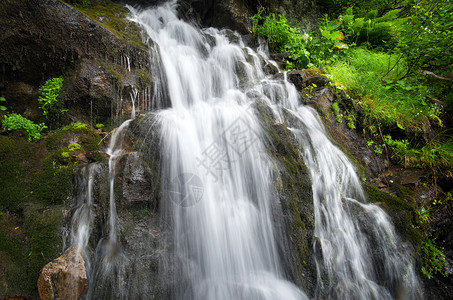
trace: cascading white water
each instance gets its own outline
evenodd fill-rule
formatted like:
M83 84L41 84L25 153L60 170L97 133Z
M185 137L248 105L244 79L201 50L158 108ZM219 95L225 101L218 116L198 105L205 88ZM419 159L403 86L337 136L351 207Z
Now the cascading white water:
M160 130L161 148L163 155L163 210L173 229L173 240L177 260L175 286L172 296L179 299L305 299L305 295L295 286L284 278L276 251L270 211L272 184L270 162L267 157L258 120L249 107L251 103L243 91L238 88L240 81L236 73L236 67L240 62L251 74L257 70L248 63L242 47L231 43L224 34L214 29L208 29L202 32L176 17L173 3L159 8L136 13L135 20L142 25L159 50L166 77L171 107L158 112L155 118Z
M114 184L116 175L115 173L117 161L120 156L124 154L123 145L122 145L124 138L125 134L125 130L128 127L131 120L128 120L124 122L113 132L109 146L106 152L109 156L109 192L110 190L109 199L109 241L115 246L117 242L117 228L116 224L117 220L117 212L116 208L115 197Z
M420 297L420 289L410 254L399 248L397 238L392 225L384 211L376 205L365 204L365 196L358 177L352 165L344 154L328 140L320 121L312 110L301 105L294 110L287 109L297 120L294 125L299 124L299 128L292 128L304 149L303 153L312 178L315 213L315 235L316 240L313 251L322 253L317 261L318 273L318 291L321 295L327 291L330 298L343 299L415 299ZM327 280L323 281L323 275L327 275Z
M79 188L80 190L77 199L77 207L72 217L71 232L71 245L75 246L85 257L86 251L92 228L93 212L93 191L94 179L100 168L99 164L89 164L81 169L80 180L82 181Z
M153 53L159 53L163 71L155 81L166 82L167 88L156 92L155 104L171 103L171 107L159 110L154 119L160 131L163 166L163 192L162 209L173 230L173 240L177 262L173 268L174 286L173 297L183 299L305 299L306 295L284 278L277 253L271 221L272 185L272 164L263 145L263 133L253 109L253 102L258 98L270 107L276 122L290 127L303 149L302 153L311 174L315 212L315 242L313 246L318 274L316 297L339 299L366 299L419 298L420 290L410 255L400 250L393 227L385 213L377 206L364 203L365 196L353 166L342 152L330 142L315 111L301 104L296 90L286 79L264 76L262 62L269 60L263 51L256 52L244 46L238 34L211 28L200 30L178 19L175 14L175 1L158 8L134 12L134 20L142 26L154 44Z
M125 153L124 146L124 142L129 124L132 120L127 120L119 127L113 131L109 146L105 152L109 155L108 170L109 196L108 219L108 225L105 229L108 233L107 239L104 235L97 243L93 255L83 255L87 264L87 270L89 281L89 287L86 298L89 299L128 299L128 293L126 286L127 284L124 278L126 277L126 269L128 265L128 259L121 250L121 246L118 240L118 220L115 195L115 181L118 161Z

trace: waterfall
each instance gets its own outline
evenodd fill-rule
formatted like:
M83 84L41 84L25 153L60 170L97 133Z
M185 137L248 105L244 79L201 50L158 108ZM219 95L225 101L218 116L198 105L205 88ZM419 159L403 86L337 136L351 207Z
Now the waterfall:
M170 233L162 232L162 263L164 267L161 276L166 295L173 299L307 299L306 295L318 299L421 299L421 291L410 253L404 248L385 212L376 205L368 204L354 167L343 152L331 143L316 111L302 103L294 86L286 80L286 73L279 70L277 64L269 59L263 44L256 50L247 47L236 32L211 28L200 29L179 19L176 14L176 0L159 7L133 11L133 20L142 26L149 42L155 87L152 102L149 90L143 94L143 109L157 109L145 117L157 131L161 157L161 204L162 227ZM120 159L127 154L125 141L129 127L139 121L128 120L115 130L106 152L109 156L108 167L108 215L100 216L103 227L92 245L95 249L89 249L94 215L93 190L102 168L100 163L92 163L80 168L77 185L76 204L72 218L71 243L79 249L86 260L90 285L86 299L119 299L138 298L146 288L148 294L159 294L142 285L147 274L135 274L139 263L144 265L139 268L151 272L149 267L129 255L137 249L122 250L121 225L116 211L115 182ZM275 229L275 214L281 207L275 186L275 162L266 149L266 135L257 108L258 102L268 110L273 123L286 127L299 145L312 182L315 224L312 252L317 275L316 287L311 291L303 291L293 283L293 279L282 263L282 253L277 241L282 232ZM135 118L135 102L139 108L140 95L133 89L130 95L133 107L131 118ZM279 74L269 76L264 70L270 67ZM152 260L154 252L148 251L144 259ZM127 56L124 61L129 69L130 63Z
M126 130L131 120L127 120L121 124L121 126L114 130L111 138L110 144L106 152L109 156L109 222L109 240L112 244L116 246L117 242L117 228L116 224L117 220L117 213L116 208L115 197L114 184L116 175L115 172L118 158L120 158L124 153L123 146Z
M108 208L107 225L104 229L108 234L107 238L104 234L100 239L92 239L91 234L94 226L94 222L96 217L95 206L94 200L100 200L99 186L95 197L94 188L101 183L104 170L100 163L90 163L80 168L77 178L75 191L76 207L72 216L71 229L71 244L79 249L84 259L90 286L86 299L107 299L116 298L127 299L128 292L125 288L126 284L124 279L128 265L128 260L122 252L120 244L117 239L118 231L115 191L115 181L118 160L125 154L124 147L124 141L130 120L128 120L113 132L109 146L105 151L109 155L108 168ZM90 248L90 240L95 243L95 249Z
M93 192L94 180L96 176L100 171L100 165L95 163L82 167L79 173L77 188L79 192L76 202L76 208L74 213L73 213L71 225L71 244L75 246L85 257L92 228L92 220L94 219L93 204Z
M176 17L174 4L170 3L161 7L136 13L134 20L141 24L158 49L154 49L153 53L159 53L165 76L154 80L166 81L169 100L157 98L157 103L171 103L170 107L163 107L155 113L154 121L159 129L161 146L163 198L161 204L165 222L170 224L175 255L171 258L174 282L171 297L177 299L306 299L304 293L286 279L279 261L272 224L272 166L263 142L263 134L249 98L239 86L244 78L239 78L235 71L242 66L247 74L258 80L263 74L255 66L248 63L243 45L231 43L225 33L212 28L201 31ZM234 39L241 40L237 34L229 32Z

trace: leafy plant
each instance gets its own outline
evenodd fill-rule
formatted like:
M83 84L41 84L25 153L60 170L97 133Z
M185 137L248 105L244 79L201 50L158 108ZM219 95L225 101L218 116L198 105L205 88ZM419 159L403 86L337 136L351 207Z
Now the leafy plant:
M27 137L28 141L39 140L41 137L41 133L47 126L42 123L40 124L36 124L32 121L26 118L21 115L16 113L12 113L3 117L2 123L2 127L7 130L19 130L24 129L27 133Z
M422 244L421 247L423 257L423 261L422 272L427 278L431 279L435 274L439 274L444 276L448 276L448 272L446 270L447 265L448 267L448 262L446 261L445 256L442 251L437 248L435 242L427 237Z
M423 206L422 206L420 210L417 212L420 222L423 224L427 223L429 219L429 215L430 215L428 210Z
M60 100L60 96L63 86L63 77L56 77L58 78L53 78L46 81L43 86L40 87L39 91L41 95L38 99L38 103L39 102L43 111L43 115L50 121L54 121L62 114L68 110L63 109Z
M343 114L340 113L340 110L338 102L334 102L332 105L332 110L336 118L336 120L338 123L342 123L342 120Z

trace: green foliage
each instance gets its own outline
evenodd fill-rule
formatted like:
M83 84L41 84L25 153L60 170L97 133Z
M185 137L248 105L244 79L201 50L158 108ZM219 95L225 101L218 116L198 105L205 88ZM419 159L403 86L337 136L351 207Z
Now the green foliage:
M7 109L8 108L2 105L0 105L0 111L6 111ZM0 102L4 102L7 100L3 97L0 97Z
M340 110L338 102L334 102L332 105L332 110L336 118L336 120L337 122L342 123L342 119L343 115L340 112Z
M278 52L290 52L290 63L295 64L294 66L298 68L304 68L308 66L310 62L310 54L307 50L307 41L308 35L303 35L299 28L292 27L288 24L288 20L284 16L280 15L277 16L272 13L265 17L263 16L264 10L259 7L258 12L252 19L253 29L255 33L266 38L270 46Z
M398 42L396 51L400 52L407 62L408 67L407 74L416 72L420 69L437 70L441 72L446 68L451 69L453 62L453 44L451 41L453 18L453 3L449 0L437 0L433 1L414 1L407 19L406 26L402 26L398 33Z
M8 115L4 116L2 123L2 127L7 130L25 130L27 134L28 141L40 140L42 131L48 127L43 124L36 124L32 121L26 118L19 114L13 113Z
M442 251L437 248L435 242L427 237L422 244L421 248L423 260L422 272L427 278L431 279L434 275L439 274L439 275L448 276L448 272L447 272L446 268L448 264Z
M399 163L404 164L404 166L408 167L429 168L439 170L451 170L453 167L453 139L443 140L444 141L434 140L421 147L414 147L406 140L393 140L390 135L385 136L385 141L391 150L392 159Z
M429 220L429 214L430 216L429 210L425 209L426 208L422 206L420 210L417 212L419 219L420 223L423 224L427 223Z
M47 80L40 88L39 91L41 95L38 99L38 103L39 102L43 111L43 115L45 116L47 120L53 122L57 121L60 115L68 110L63 109L61 104L60 97L63 86L63 81L64 81L62 77L58 77Z

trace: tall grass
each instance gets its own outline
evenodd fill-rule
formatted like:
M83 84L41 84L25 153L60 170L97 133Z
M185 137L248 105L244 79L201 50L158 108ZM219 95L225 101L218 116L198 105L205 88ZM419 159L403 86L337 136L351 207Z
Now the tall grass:
M366 117L377 120L384 126L406 128L415 131L422 130L427 121L438 112L424 100L429 92L429 88L408 80L400 80L401 74L405 73L406 69L403 62L396 57L386 53L376 52L363 48L350 48L342 58L333 64L325 67L336 86L342 87L361 107Z

